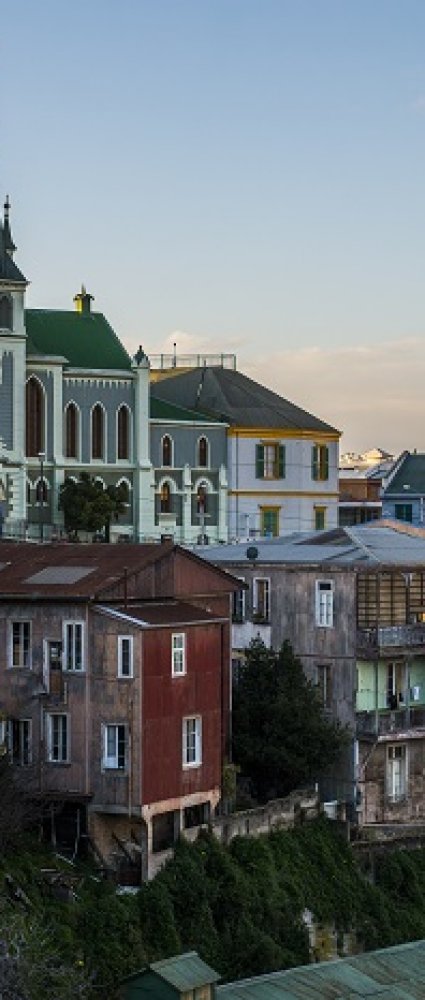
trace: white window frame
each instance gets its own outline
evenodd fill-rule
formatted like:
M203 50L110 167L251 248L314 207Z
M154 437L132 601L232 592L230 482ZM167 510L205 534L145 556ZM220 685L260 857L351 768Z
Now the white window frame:
M393 803L399 803L405 801L408 796L408 748L407 744L392 744L387 747L386 766L386 774L387 796L388 800Z
M320 579L315 581L315 623L317 627L324 628L330 628L334 627L334 584L332 580L326 579Z
M62 662L63 670L70 673L81 673L85 672L85 622L82 620L67 620L63 620L62 627ZM81 665L76 666L76 629L81 628ZM71 629L73 635L71 645L71 649L68 639L68 630Z
M117 638L118 678L129 679L133 678L133 635L119 635ZM123 649L124 643L128 643L128 672L124 672L123 667Z
M32 720L27 718L8 720L5 726L5 739L2 741L5 743L12 762L20 766L30 766L32 763ZM13 728L14 724L18 726L18 738L17 755L13 757ZM28 727L27 734L27 739L25 739L25 727Z
M202 766L202 717L198 715L194 716L184 717L182 721L182 760L183 770Z
M246 590L242 587L232 594L232 622L236 624L244 622L246 613ZM245 577L237 577L241 582L245 583ZM240 611L237 611L239 607Z
M171 666L172 676L175 677L184 676L187 671L187 641L186 633L182 632L177 633L172 633L171 640Z
M102 730L102 770L107 771L113 770L122 773L127 773L128 747L128 728L126 724L122 722L103 723ZM124 757L123 764L118 763L120 759L119 752L119 731L121 728L124 733ZM113 755L109 751L109 736L111 730L115 730L115 746Z
M46 717L47 739L47 758L50 763L59 764L68 764L70 761L70 718L69 713L48 713ZM65 725L65 754L62 753L64 738L63 732L58 733L58 752L56 756L54 753L54 732L53 734L54 719L62 720L62 724L61 728Z
M32 625L31 621L24 619L17 619L10 622L9 633L9 654L8 661L10 669L32 669ZM21 636L19 642L19 651L20 649L19 662L15 663L13 659L14 653L14 646L13 635L15 626L19 626ZM23 635L25 625L28 627L28 649L27 662L24 662L24 655L25 643Z
M266 623L270 623L271 599L271 581L269 577L253 577L253 615L257 617L261 617L262 622ZM258 598L259 584L264 585L264 614L259 609L259 602Z

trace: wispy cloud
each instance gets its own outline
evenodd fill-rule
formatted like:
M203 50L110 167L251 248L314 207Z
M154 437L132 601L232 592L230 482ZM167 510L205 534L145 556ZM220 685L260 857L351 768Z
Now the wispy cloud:
M406 447L425 451L425 400L424 395L425 373L425 344L418 338L408 338L369 346L360 344L352 347L328 349L318 347L283 351L245 366L248 374L340 429L344 434L343 449L364 450L375 445L396 451Z

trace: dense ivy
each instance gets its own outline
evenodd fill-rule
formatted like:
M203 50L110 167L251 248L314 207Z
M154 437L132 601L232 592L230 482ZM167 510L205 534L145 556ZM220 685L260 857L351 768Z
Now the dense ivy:
M277 830L266 837L236 839L226 848L206 831L192 844L182 841L169 861L152 883L145 884L136 895L118 895L113 886L84 871L72 903L52 898L39 869L61 863L41 853L39 846L3 860L0 867L0 885L5 873L13 876L13 885L25 890L23 900L5 881L0 908L0 937L12 953L18 955L20 970L18 997L24 1000L53 1000L76 996L89 999L106 995L112 998L121 978L148 962L194 948L228 980L308 962L308 935L302 918L304 909L310 910L318 922L334 924L340 932L355 930L360 946L370 949L425 937L425 850L399 851L376 856L373 881L360 870L354 853L335 824L322 820L286 832Z

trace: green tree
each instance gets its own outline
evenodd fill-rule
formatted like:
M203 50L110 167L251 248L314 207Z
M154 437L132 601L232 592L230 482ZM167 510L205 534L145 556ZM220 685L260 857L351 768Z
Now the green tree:
M60 490L58 509L63 510L65 526L67 532L74 535L80 530L91 532L105 532L105 541L109 541L110 525L113 519L117 520L119 516L125 509L124 505L126 497L125 486L109 486L105 488L102 483L92 477L86 472L82 472L79 481L67 477Z
M318 778L331 765L335 762L346 743L348 733L335 721L329 720L324 716L317 689L305 676L301 662L294 654L290 643L285 640L279 653L267 649L260 640L254 640L247 651L245 663L241 669L234 693L233 710L233 755L243 774L251 779L256 796L262 803L269 798L287 795L292 790Z

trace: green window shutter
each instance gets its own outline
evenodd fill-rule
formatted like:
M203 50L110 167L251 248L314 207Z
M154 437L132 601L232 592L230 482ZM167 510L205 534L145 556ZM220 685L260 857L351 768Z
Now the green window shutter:
M285 445L278 445L278 478L284 478L286 473L285 466Z
M313 480L317 480L318 476L318 446L313 444L312 449L312 457L311 462L312 460L311 474Z
M264 478L264 445L260 444L256 444L256 478Z
M323 446L323 479L328 480L329 476L329 449L327 446Z

